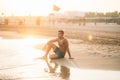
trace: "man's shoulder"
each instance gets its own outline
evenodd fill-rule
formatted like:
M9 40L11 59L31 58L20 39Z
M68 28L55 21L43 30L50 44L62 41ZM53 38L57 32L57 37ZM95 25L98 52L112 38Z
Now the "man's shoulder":
M64 38L64 41L68 41L67 38Z

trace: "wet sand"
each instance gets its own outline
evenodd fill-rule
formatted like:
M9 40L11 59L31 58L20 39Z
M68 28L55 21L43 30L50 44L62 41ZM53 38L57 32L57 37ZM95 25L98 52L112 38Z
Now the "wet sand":
M75 76L77 80L81 79L80 78L84 80L90 80L88 79L96 80L100 79L105 80L107 79L112 80L118 80L120 79L119 74L120 76L119 60L120 58L118 57L103 57L100 55L95 54L91 54L90 51L93 52L94 52L93 50L87 51L86 52L86 48L88 49L92 46L88 46L88 44L83 47L83 45L78 45L71 43L71 39L70 42L71 48L74 47L75 49L73 50L71 49L72 55L75 59L68 59L68 55L63 59L54 60L50 61L50 65L53 66L57 63L58 64L55 70L53 69L49 66L47 65L46 61L38 59L38 60L35 59L45 54L40 49L41 46L39 45L40 46L38 50L38 45L36 50L35 46L34 48L32 47L38 44L44 44L40 41L44 39L42 38L37 39L33 40L36 42L32 43L28 40L30 39L7 39L3 38L0 40L0 44L5 46L1 46L0 49L0 79L3 80L41 80L39 79L46 80L74 80ZM46 41L50 39L49 38L45 38ZM74 41L73 39L72 41ZM74 50L74 54L73 52ZM50 67L50 69L48 68ZM85 52L82 52L83 51Z
M42 31L43 28L42 36L39 34L22 33L10 31L0 31L0 36L7 39L13 39L18 38L18 39L27 37L32 36L36 37L37 38L45 38L49 40L50 39L54 38L56 36L57 30L62 29L65 31L65 37L67 37L69 39L71 52L73 56L74 58L75 56L75 62L78 62L78 65L80 60L80 62L83 63L92 63L90 61L94 62L94 65L96 62L96 64L100 62L100 65L102 65L104 61L106 65L106 67L108 62L111 65L109 67L113 65L114 64L115 69L120 69L119 65L120 59L120 26L118 25L113 24L111 25L100 24L96 26L92 25L80 26L74 24L74 25L69 24L67 25L58 25L61 27L44 27L46 28L41 27L40 30ZM40 49L41 49L44 44L37 44L32 47L34 47ZM48 29L47 28L49 29L45 31L44 29ZM97 59L99 58L100 60ZM91 65L92 66L93 64L91 64ZM113 68L112 66L111 68ZM75 27L72 27L73 26ZM47 34L44 34L45 33ZM111 61L112 60L114 61ZM99 68L99 65L98 66Z
M61 59L53 61L60 65L65 66L71 70L76 68L81 70L97 70L104 71L100 74L106 73L104 74L109 73L105 71L110 71L110 75L113 75L113 79L112 77L111 79L106 75L104 79L102 74L101 78L99 77L97 77L103 80L109 79L110 80L119 80L120 78L118 75L120 75L120 36L119 38L120 32L119 33L120 26L117 26L116 30L112 25L111 29L107 29L107 27L104 32L102 28L101 30L95 28L91 30L89 29L92 29L88 27L84 28L82 28L81 27L82 31L79 31L80 28L67 28L69 27L64 28L66 34L65 36L69 38L68 39L70 43L70 49L71 53L74 58L75 59L70 60L68 59L68 55L65 56L65 59ZM41 50L40 50L44 44L43 42L42 44L40 39L44 40L43 39L43 37L46 41L53 38L54 38L56 34L54 33L58 31L54 31L53 30L53 28L49 29L51 30L54 32L51 34L53 35L45 34L50 36L49 37L44 35L42 36L37 34L36 38L35 43L31 44L30 40L24 41L23 39L29 34L25 35L17 32L5 31L0 31L0 37L1 35L0 41L0 45L2 45L4 46L0 48L1 56L0 62L1 66L0 71L1 77L0 79L2 79L2 77L6 77L6 80L8 80L9 77L13 77L13 78L22 80L29 79L38 79L48 77L47 75L51 75L45 73L46 76L39 76L44 74L44 71L42 71L41 75L40 73L36 71L40 69L37 68L41 65L39 64L41 60L35 61L31 61L31 58L40 56L39 53L41 53ZM33 76L34 77L30 77L31 73L26 76L22 75L23 77L22 76L18 74L22 74L25 72L26 75L28 73L26 72L30 72L32 69ZM27 55L35 53L37 53L32 57L28 57L30 58L26 59L25 60L26 56L22 54L25 54ZM59 77L57 77L57 79L49 77L49 78L42 80L48 80L52 79L54 80L58 80ZM15 78L14 76L16 75L9 76L10 74L15 74L19 76L20 77ZM24 65L26 67L25 70L25 71L21 71L21 70ZM55 30L62 29L63 27L60 28L58 27L54 29ZM29 70L27 71L26 70L27 66ZM89 79L83 78L84 80L88 80ZM10 50L10 55L9 53L7 50ZM14 72L14 71L15 68L15 71L18 70L18 72ZM92 35L92 37L89 37L89 35ZM22 44L20 42L26 42ZM33 70L34 67L36 67L36 69ZM99 75L101 75L97 73L93 73ZM91 74L89 74L85 76L89 76ZM20 69L17 67L21 66ZM10 72L9 75L6 73ZM12 58L8 58L11 56L12 56ZM13 69L8 69L11 67ZM96 79L98 78L94 79L92 80L98 80ZM73 80L73 78L69 79L72 80ZM7 53L6 55L3 53ZM76 77L80 78L79 76ZM72 33L72 34L69 33L73 32ZM31 51L31 52L29 51L30 49ZM28 66L25 65L27 64ZM30 64L31 66L28 65ZM31 67L34 66L33 68ZM4 69L6 70L1 70ZM73 72L75 71L74 69ZM13 73L11 72L12 71L13 71ZM83 73L78 73L81 74ZM115 74L114 72L115 70Z

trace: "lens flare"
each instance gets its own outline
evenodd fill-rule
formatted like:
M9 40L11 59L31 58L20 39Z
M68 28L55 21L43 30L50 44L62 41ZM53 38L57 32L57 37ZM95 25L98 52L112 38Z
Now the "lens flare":
M93 37L92 35L89 35L88 38L90 41L94 38Z

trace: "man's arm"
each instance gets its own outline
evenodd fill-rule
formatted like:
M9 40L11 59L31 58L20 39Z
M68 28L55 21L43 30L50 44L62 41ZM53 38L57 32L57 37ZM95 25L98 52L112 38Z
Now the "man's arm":
M44 51L49 43L50 44L57 41L59 39L57 38L55 39L50 40L46 43L48 44L45 44L45 46L43 48Z
M55 39L49 40L47 43L47 44L55 42L59 39L57 38Z
M73 59L71 56L71 54L69 48L69 44L67 40L65 41L66 45L67 52L69 56L69 59Z

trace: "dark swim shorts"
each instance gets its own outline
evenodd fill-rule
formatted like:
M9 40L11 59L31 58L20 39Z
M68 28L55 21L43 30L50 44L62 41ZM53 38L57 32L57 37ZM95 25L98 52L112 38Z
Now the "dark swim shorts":
M53 51L58 55L59 58L64 58L65 54L63 51L62 53L58 47Z

